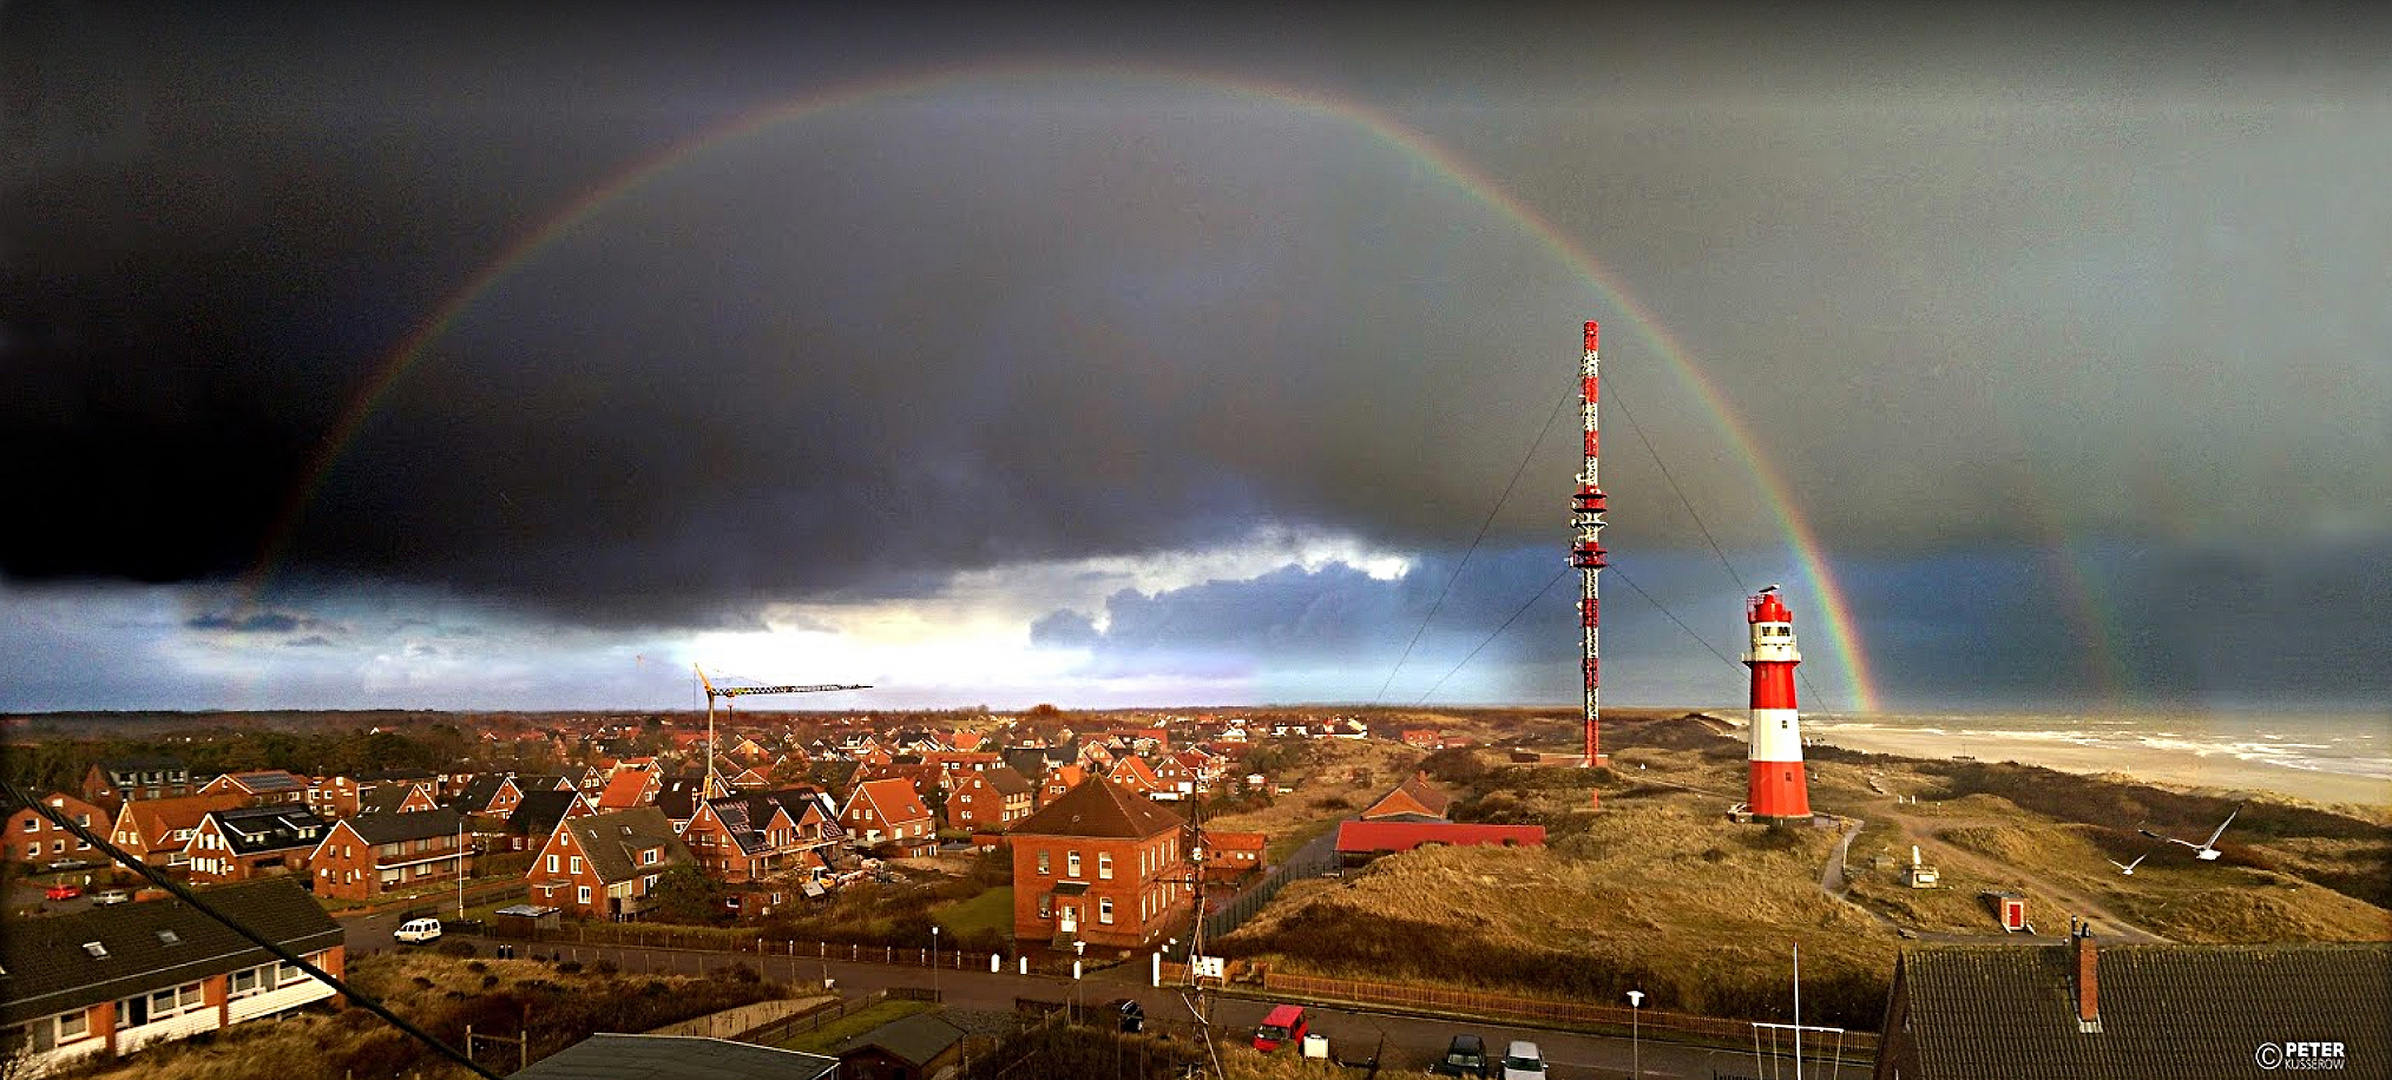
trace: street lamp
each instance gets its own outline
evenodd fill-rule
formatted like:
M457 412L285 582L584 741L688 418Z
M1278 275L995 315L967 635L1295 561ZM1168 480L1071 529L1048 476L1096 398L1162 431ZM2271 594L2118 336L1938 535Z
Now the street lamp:
M1641 990L1630 990L1627 995L1632 1007L1632 1076L1641 1077L1638 1019L1640 1015L1641 1003L1645 996Z
M931 967L934 998L937 992L938 984L938 949L940 932L941 928L935 924L932 928L933 940L931 951Z
M1079 1015L1081 991L1082 965L1086 944L1085 940L1075 939L1073 943L1075 958L1073 969L1074 988L1073 986L1074 1008L1073 1022L1077 1022L1081 1019Z

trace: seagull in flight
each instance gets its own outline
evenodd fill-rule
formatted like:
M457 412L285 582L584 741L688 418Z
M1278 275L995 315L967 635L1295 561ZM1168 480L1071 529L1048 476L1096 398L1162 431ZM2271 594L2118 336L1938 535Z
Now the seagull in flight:
M2147 851L2129 863L2123 864L2116 863L2114 859L2110 861L2112 865L2118 867L2123 875L2132 876L2135 872L2135 867L2149 855Z
M2162 836L2145 828L2139 830L2143 835L2192 848L2197 859L2205 861L2216 861L2221 853L2214 845L2239 811L2239 805L2220 826L2202 843L2197 845L2192 842L2172 837Z

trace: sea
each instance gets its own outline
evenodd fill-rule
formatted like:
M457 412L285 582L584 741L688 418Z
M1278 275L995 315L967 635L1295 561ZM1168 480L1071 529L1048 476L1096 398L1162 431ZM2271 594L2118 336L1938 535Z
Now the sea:
M2133 751L2150 751L2199 759L2229 759L2248 763L2392 782L2392 713L2286 714L2248 713L1876 713L1856 715L1806 712L1802 721L1808 733L1830 743L1838 732L1937 736L1949 746L1946 755L1993 761L2031 758L2037 746L2123 751L2120 759L2130 759Z

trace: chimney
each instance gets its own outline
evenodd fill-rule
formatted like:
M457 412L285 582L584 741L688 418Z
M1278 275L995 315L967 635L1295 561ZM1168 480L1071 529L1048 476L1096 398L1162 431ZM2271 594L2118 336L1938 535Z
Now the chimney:
M2084 920L2073 933L2075 954L2077 1018L2080 1032L2096 1033L2101 1030L2098 1008L2097 952L2089 920Z

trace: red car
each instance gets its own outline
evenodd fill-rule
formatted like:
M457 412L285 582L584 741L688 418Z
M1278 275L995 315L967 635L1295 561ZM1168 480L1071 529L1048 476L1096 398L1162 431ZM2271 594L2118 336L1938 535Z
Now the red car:
M68 900L76 898L82 895L82 887L71 884L59 884L48 887L46 895L48 900Z

